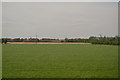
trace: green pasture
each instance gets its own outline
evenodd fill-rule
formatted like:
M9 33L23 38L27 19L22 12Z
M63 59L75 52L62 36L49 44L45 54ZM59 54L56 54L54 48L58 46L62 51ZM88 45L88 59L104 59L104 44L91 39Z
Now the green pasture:
M117 46L107 45L96 45L88 44L90 45L80 44L7 44L5 45L6 44L2 45L2 69L2 77L5 78L117 78L118 76L118 48Z
M0 79L2 79L2 44L0 44Z

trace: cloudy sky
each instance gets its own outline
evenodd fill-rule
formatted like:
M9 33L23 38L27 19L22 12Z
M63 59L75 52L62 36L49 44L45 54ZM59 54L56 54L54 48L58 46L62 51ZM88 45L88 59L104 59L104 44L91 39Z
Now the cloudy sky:
M99 34L107 36L113 36L118 35L118 3L116 2L76 2L78 3L72 2L52 2L48 3L40 2L8 2L10 3L4 2L2 7L3 11L2 10L3 14L2 16L3 18L2 36L5 37L35 37L37 34L39 38L45 37L54 38L66 38L64 37L71 38L75 38L79 37L83 38L87 38L90 36L99 36Z
M2 2L116 2L120 1L120 0L2 0Z

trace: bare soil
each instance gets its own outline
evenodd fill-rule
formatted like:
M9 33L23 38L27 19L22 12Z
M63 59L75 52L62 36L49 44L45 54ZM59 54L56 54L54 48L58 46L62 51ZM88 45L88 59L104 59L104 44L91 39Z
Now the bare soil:
M8 42L8 44L92 44L90 43L80 43L76 42L78 43L72 42Z

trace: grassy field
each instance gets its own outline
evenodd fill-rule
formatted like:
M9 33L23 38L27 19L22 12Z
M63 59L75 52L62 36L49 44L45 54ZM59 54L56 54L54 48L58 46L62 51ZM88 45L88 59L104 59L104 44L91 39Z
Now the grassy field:
M103 45L94 45L88 44L90 45L80 44L37 44L39 45L34 44L28 45L30 44L5 44L7 45L3 45L3 66L2 64L3 72L3 78L117 78L118 76L118 48L117 46Z
M0 79L2 79L2 44L0 44Z

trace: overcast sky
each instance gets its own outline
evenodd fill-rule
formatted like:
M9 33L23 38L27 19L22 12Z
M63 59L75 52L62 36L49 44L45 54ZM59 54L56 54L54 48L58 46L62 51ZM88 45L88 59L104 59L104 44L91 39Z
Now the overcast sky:
M34 2L16 2L6 3L4 2L2 7L3 7L3 30L2 36L5 37L35 37L37 34L39 38L47 37L48 38L76 38L80 37L83 38L87 38L90 36L99 36L99 34L107 36L114 36L118 35L118 3L116 2L101 2L103 3L97 2L98 3L93 2L89 3L91 2L83 3L84 2L72 3L64 3L66 2L60 3L52 3Z
M120 0L2 0L2 2L116 2L120 1Z

